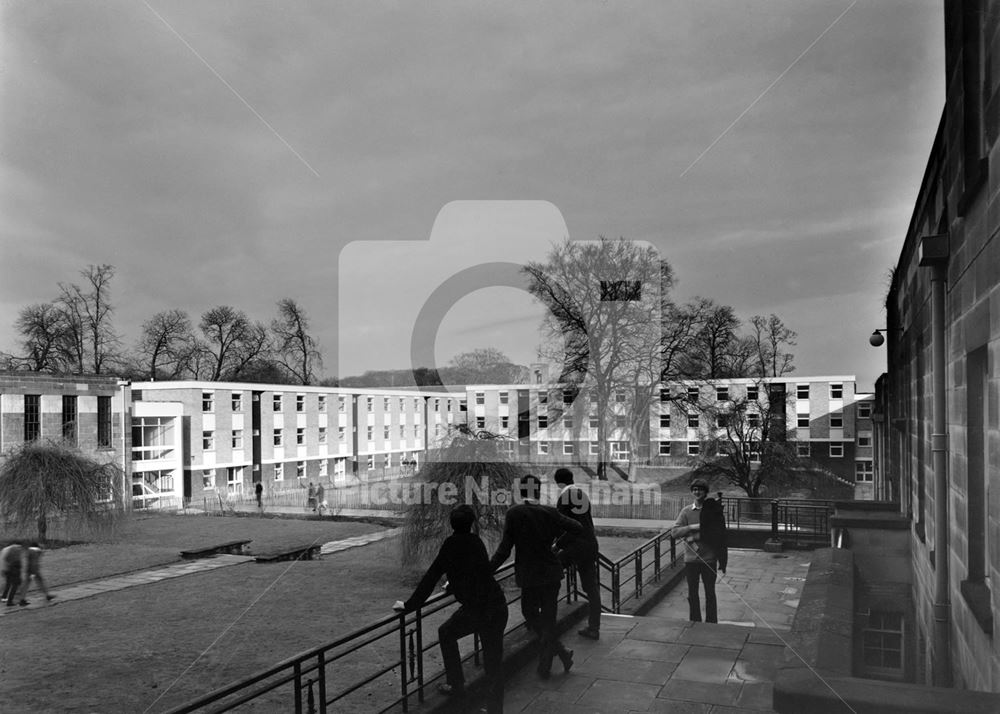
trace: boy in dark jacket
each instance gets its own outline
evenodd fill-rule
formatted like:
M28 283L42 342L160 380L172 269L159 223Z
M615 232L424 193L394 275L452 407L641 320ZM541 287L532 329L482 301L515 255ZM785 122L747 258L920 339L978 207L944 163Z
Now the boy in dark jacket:
M447 576L447 589L461 605L439 628L438 632L447 681L438 690L447 695L460 694L464 689L464 679L457 639L476 632L482 644L487 685L487 711L491 714L502 712L503 693L502 658L503 637L508 615L506 600L501 588L494 578L485 546L477 534L471 533L476 515L469 505L460 505L450 513L450 522L454 532L443 543L438 554L410 598L404 602L396 601L394 610L409 612L417 609L425 602L442 576Z

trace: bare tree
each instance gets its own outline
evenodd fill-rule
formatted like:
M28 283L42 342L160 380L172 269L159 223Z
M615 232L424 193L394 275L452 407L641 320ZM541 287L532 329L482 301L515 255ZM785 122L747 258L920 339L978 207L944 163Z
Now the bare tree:
M188 314L184 310L173 309L158 313L142 324L142 334L136 349L137 353L143 357L142 369L149 379L176 379L190 373L197 346Z
M278 301L278 317L271 323L271 332L274 337L274 360L295 379L296 383L307 385L314 383L316 369L322 365L322 358L316 341L309 332L309 321L303 308L291 298L285 298Z
M70 336L70 350L80 373L89 370L100 375L107 365L118 358L119 337L114 330L112 319L114 309L110 299L110 286L115 270L112 265L90 265L79 273L87 280L83 288L76 284L59 284L61 294L57 301L64 313Z
M702 322L694 338L694 349L689 354L691 364L689 371L704 379L717 379L733 376L732 364L737 342L736 330L740 327L740 321L732 307L718 304L711 299L698 298L696 312Z
M545 263L529 263L524 269L529 282L529 290L548 310L544 325L563 365L559 381L571 391L572 401L581 393L587 393L597 420L597 478L606 480L609 460L609 435L617 441L630 440L642 403L650 401L660 370L658 362L661 351L661 322L664 303L663 296L672 286L672 271L655 250L624 239L612 240L601 237L598 241L576 242L568 240L552 249Z
M202 315L199 326L206 339L204 348L207 352L206 371L209 380L214 381L237 379L243 371L257 359L267 354L269 347L269 338L266 327L258 323L252 323L245 313L230 306L218 306L207 311Z
M32 371L64 371L66 367L65 358L69 335L64 313L54 303L39 303L22 308L15 325L22 338L23 357L14 357L13 362Z
M797 333L786 327L781 319L773 313L766 318L757 314L751 318L753 332L750 338L755 350L755 355L759 377L779 377L794 371L793 355L784 349L796 345Z
M451 383L510 384L518 381L523 368L511 362L505 353L497 348L479 348L457 355L451 359L442 377Z

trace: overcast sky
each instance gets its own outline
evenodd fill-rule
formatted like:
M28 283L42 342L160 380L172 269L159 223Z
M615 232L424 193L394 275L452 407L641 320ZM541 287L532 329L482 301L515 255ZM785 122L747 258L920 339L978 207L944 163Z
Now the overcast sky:
M798 334L797 375L855 374L867 389L884 366L884 351L868 347L867 336L883 322L888 271L896 262L944 101L941 0L653 2L275 2L176 0L81 2L3 1L0 89L0 232L0 350L18 351L13 323L21 306L49 300L87 264L113 264L117 328L128 345L136 340L141 322L162 309L184 308L194 320L213 305L230 304L269 322L279 299L290 296L307 308L331 374L409 366L413 320L433 290L461 270L492 261L517 262L543 257L552 241L621 236L654 244L678 274L677 299L703 295L734 306L742 317L775 312ZM438 364L467 349L496 345L521 364L533 360L541 311L522 292L489 281L460 290L436 338Z

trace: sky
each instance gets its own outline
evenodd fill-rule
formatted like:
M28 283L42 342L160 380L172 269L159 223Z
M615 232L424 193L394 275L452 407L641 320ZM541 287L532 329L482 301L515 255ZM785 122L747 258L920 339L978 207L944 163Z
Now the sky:
M323 351L327 376L410 366L416 348L430 349L438 366L463 351L492 345L523 365L535 360L542 309L503 276L510 266L543 258L554 242L623 237L652 244L676 271L675 299L706 296L734 307L742 318L775 312L797 334L796 375L857 375L860 389L872 389L886 353L867 344L871 331L886 324L882 303L898 256L945 99L941 0L747 0L516 2L304 2L171 0L80 2L4 0L0 5L0 351L18 351L14 322L22 306L51 300L88 265L112 264L116 327L127 347L137 340L142 322L163 309L185 309L195 322L208 308L230 304L267 323L282 297L304 306ZM437 318L417 322L435 301Z

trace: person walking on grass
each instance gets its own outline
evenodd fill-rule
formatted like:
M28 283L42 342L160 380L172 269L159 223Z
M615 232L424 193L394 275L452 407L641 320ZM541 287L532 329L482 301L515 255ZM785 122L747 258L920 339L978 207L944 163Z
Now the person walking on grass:
M315 495L316 503L316 509L319 514L322 515L327 507L325 496L325 486L320 482L317 486Z
M396 612L413 612L425 602L442 576L447 577L447 591L454 595L460 606L438 629L439 641L445 670L446 682L439 686L439 691L448 697L463 694L465 682L457 639L476 632L482 644L486 679L487 711L491 714L501 714L503 706L502 652L504 632L508 617L508 610L504 594L493 575L485 546L477 534L472 532L476 519L473 509L467 505L461 505L452 510L449 520L454 533L444 541L435 559L408 600L394 603Z
M577 521L582 528L582 533L578 535L564 534L556 544L561 565L574 564L588 601L588 626L578 631L579 635L596 641L600 637L601 611L601 598L598 566L597 562L599 549L594 527L590 501L585 491L580 486L575 485L572 471L567 468L558 468L554 475L554 481L562 487L556 507L560 513Z
M556 630L558 597L562 576L562 568L553 550L554 543L566 532L581 534L583 529L578 522L561 514L553 507L543 506L538 503L541 484L537 476L527 474L517 482L522 502L509 508L505 517L502 539L490 561L491 572L499 568L515 550L515 581L521 589L521 608L526 627L539 635L540 650L537 672L542 679L550 678L553 657L558 655L567 673L573 664L573 652L565 648L559 639Z
M3 577L4 583L2 598L8 606L13 606L24 576L26 565L26 556L25 549L20 542L15 542L0 550L0 573Z
M307 493L307 510L316 511L316 490L314 484L311 482L309 482Z
M258 509L262 510L263 506L262 501L263 489L262 482L258 481L255 486L255 492L257 505Z
M19 605L23 606L29 604L26 598L27 593L30 586L32 576L48 602L52 600L56 597L49 593L40 571L40 563L43 550L38 542L31 542L25 550L25 564L23 581L21 585Z
M703 507L708 491L708 484L704 479L696 478L689 485L695 501L681 510L671 531L674 538L683 538L685 573L688 588L689 618L691 622L702 622L699 592L699 581L703 584L705 593L705 621L709 623L717 623L717 602L715 590L719 560L719 554L710 541L702 538L702 519Z

